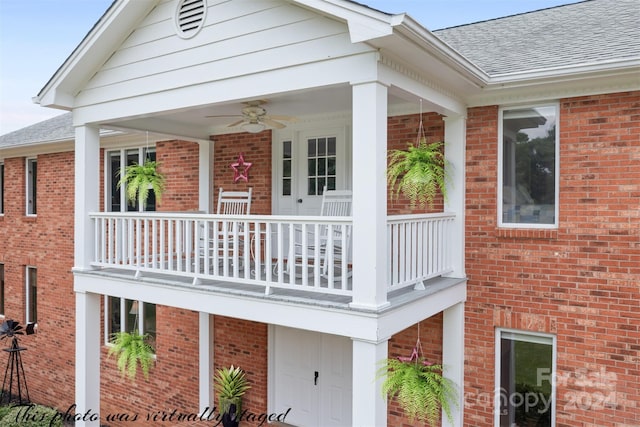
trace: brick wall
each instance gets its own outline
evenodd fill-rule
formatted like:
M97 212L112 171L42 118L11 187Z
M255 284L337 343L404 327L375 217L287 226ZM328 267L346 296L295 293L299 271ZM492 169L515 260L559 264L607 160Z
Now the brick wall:
M192 142L172 140L170 141L157 141L156 146L156 157L159 172L165 175L166 179L164 192L161 200L158 204L157 210L166 212L187 211L198 210L199 206L199 144Z
M492 425L493 405L482 397L494 389L495 327L501 327L550 333L557 336L557 375L567 380L558 383L557 426L594 426L637 425L640 402L638 392L640 337L640 317L638 313L640 266L640 92L564 99L560 101L560 205L559 228L552 231L520 230L498 230L497 225L496 198L497 176L497 106L469 109L467 128L467 182L466 263L469 280L466 316L466 354L465 391L468 396L465 411L465 426ZM581 381L580 374L597 374L604 372L608 375L603 384L589 384Z
M71 269L73 256L73 203L68 203L74 199L74 156L72 152L37 155L38 178L37 183L37 217L25 217L25 157L4 159L5 169L5 214L0 219L0 234L2 241L0 248L0 260L5 266L5 319L13 319L24 325L25 317L25 265L37 267L38 330L36 335L20 337L20 344L28 349L21 353L31 400L66 410L74 402L75 310ZM7 353L0 352L0 366L6 367ZM11 344L8 339L0 343L3 349ZM65 387L65 393L59 391L62 383Z
M252 197L251 214L261 214L266 215L271 214L271 195L272 179L271 175L272 161L271 141L272 137L271 131L267 130L257 134L243 133L214 136L214 180L213 184L214 194L214 210L217 202L217 196L220 186L225 190L238 191L246 191L250 186L252 190ZM253 164L249 170L249 182L240 181L233 183L234 172L229 165L236 163L240 154L244 154L244 161Z

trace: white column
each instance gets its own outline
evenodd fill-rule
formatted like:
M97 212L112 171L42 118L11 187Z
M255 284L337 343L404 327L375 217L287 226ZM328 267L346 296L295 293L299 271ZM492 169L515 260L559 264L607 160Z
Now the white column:
M378 81L353 85L353 228L353 301L351 305L355 307L375 309L388 305L387 296L387 245L386 238L387 204L386 168L387 150L387 87Z
M208 213L212 212L212 206L211 202L212 198L212 189L213 173L212 166L213 142L205 142L201 141L198 142L199 148L199 210Z
M448 235L447 241L449 245L449 251L448 255L452 261L453 271L447 276L461 278L466 277L465 268L465 235L464 231L465 225L465 194L466 130L466 116L450 116L444 118L445 126L444 138L445 142L445 156L450 166L444 171L449 178L447 189L448 198L445 204L445 212L452 212L456 214L453 226Z
M74 251L74 270L86 270L91 268L90 263L94 254L95 237L92 223L87 213L99 211L100 147L99 129L91 126L78 126L75 131L75 194Z
M213 408L213 354L213 331L214 323L213 316L208 313L203 312L199 312L199 402L200 412L205 411L207 407Z
M465 322L464 303L459 303L443 311L443 376L449 379L455 384L458 394L457 402L451 405L451 410L453 418L452 424L443 412L442 418L444 427L462 427L463 423L464 399L464 334Z
M75 402L77 406L74 412L78 414L87 414L82 421L76 421L76 427L100 427L100 421L99 416L100 412L100 341L102 336L100 332L100 295L91 293L76 292L76 343L75 366Z
M380 362L388 357L388 340L375 342L353 339L352 344L353 353L352 360L352 426L357 427L367 427L371 426L386 427L387 423L387 400L382 396L381 388L385 378L377 378L377 372L380 366Z

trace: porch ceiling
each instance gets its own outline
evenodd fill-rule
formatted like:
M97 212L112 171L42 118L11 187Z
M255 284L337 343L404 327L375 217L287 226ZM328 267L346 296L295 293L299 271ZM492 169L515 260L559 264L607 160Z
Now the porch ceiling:
M187 109L163 112L142 117L127 117L100 125L104 128L149 131L180 137L208 140L211 135L244 132L240 126L229 128L229 124L240 120L241 109L246 106L242 102L260 100L267 101L263 106L270 116L282 115L295 117L299 123L325 117L350 116L352 107L352 93L350 85L339 85L285 93L233 100L228 102L197 106ZM406 93L391 87L389 91L388 104L390 115L418 112L419 106L417 102L408 102ZM293 126L288 121L282 121L284 125ZM230 116L228 117L207 117L209 116Z

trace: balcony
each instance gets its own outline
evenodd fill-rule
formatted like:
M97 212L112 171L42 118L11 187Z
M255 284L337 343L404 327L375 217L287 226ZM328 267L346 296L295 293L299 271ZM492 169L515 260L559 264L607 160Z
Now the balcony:
M269 295L276 291L287 293L302 291L319 299L333 296L351 303L354 286L367 286L351 274L351 229L353 225L351 217L287 216L263 216L259 215L239 216L190 213L158 213L90 213L95 235L95 244L91 262L92 267L106 271L132 274L136 276L157 275L182 282L194 287L213 282ZM410 287L423 290L425 281L452 272L452 256L447 239L455 217L453 214L438 213L413 215L389 216L387 220L387 293Z

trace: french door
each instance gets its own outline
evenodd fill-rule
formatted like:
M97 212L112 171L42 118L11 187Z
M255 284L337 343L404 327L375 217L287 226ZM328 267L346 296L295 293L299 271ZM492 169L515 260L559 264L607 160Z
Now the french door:
M323 189L326 185L328 190L341 189L346 189L350 182L348 178L347 156L348 148L346 144L344 129L325 129L316 131L305 131L297 132L292 138L284 138L275 142L276 146L274 152L277 163L275 167L274 187L276 206L275 213L282 215L319 215Z

